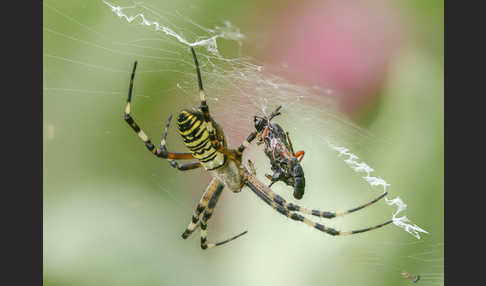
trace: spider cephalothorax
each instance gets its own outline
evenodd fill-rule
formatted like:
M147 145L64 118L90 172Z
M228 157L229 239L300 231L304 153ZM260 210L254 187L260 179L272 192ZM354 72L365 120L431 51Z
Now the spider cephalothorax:
M199 87L200 105L198 110L184 110L179 113L177 120L179 133L189 152L177 153L168 151L166 145L166 139L172 116L169 116L159 148L155 146L131 116L131 99L137 62L135 62L131 76L127 103L125 110L124 118L128 125L134 130L150 152L157 157L167 159L173 167L181 171L186 171L197 168L204 167L213 177L196 207L190 223L181 236L186 240L199 226L201 229L201 248L206 249L227 243L243 235L246 231L218 243L207 243L207 224L212 215L222 191L225 187L234 192L240 192L243 186L247 186L261 199L268 205L281 214L293 220L304 223L322 232L335 236L354 234L376 229L392 222L391 220L381 224L359 230L342 232L328 227L304 217L301 213L326 218L331 218L351 213L372 204L386 195L385 193L376 199L362 206L343 212L332 212L308 209L287 201L256 179L256 173L252 163L248 159L251 171L242 164L242 156L245 149L256 138L258 133L262 131L267 139L273 139L282 144L287 151L291 150L293 157L283 162L277 161L278 157L286 158L278 152L275 162L282 172L291 174L287 181L297 185L300 190L299 178L303 178L303 173L298 162L299 154L293 154L291 143L288 137L281 130L276 135L271 131L278 129L269 127L268 122L273 116L267 121L258 119L262 126L258 125L257 130L250 133L247 139L236 149L228 149L223 130L210 115L202 83L198 61L193 46L191 50L194 59ZM176 160L197 160L191 163L179 165ZM274 152L279 149L274 145L270 151ZM278 107L274 116L278 115Z

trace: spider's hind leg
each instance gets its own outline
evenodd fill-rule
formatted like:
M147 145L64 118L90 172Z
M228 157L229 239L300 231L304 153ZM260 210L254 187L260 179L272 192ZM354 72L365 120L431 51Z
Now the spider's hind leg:
M211 217L214 211L217 202L225 186L217 179L213 178L206 190L203 196L199 202L197 206L191 219L191 222L182 235L182 239L187 239L200 225L201 231L201 248L203 249L212 248L224 244L233 240L247 233L247 230L235 236L220 242L216 243L207 243L207 223Z
M223 187L219 181L214 177L211 182L210 182L195 209L191 219L191 222L183 233L181 238L185 239L189 237L195 229L199 226L199 222L200 216L207 206L209 202L215 194L219 187L222 190Z
M227 243L238 238L243 235L247 233L247 231L245 231L228 239L215 243L208 243L207 240L207 223L212 216L213 212L222 190L222 187L219 192L217 191L210 201L207 208L204 211L203 217L202 217L200 221L201 233L201 248L204 250L209 248L213 248Z

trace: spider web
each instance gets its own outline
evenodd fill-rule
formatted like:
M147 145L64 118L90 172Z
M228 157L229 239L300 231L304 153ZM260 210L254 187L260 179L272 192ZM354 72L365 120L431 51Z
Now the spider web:
M376 268L384 268L398 277L402 271L421 275L421 285L443 285L443 268L439 268L443 258L443 241L437 241L433 230L429 229L433 242L420 235L427 230L410 221L405 214L408 205L393 190L392 184L374 173L374 169L357 156L366 152L370 142L386 144L386 139L378 138L372 133L354 124L338 111L336 100L340 95L328 88L320 86L305 86L294 84L271 72L285 67L269 67L245 55L245 47L250 39L246 39L245 34L228 20L215 20L213 25L201 25L189 15L199 8L192 6L183 12L163 9L147 2L100 0L96 10L105 17L112 17L111 24L119 30L96 23L88 23L74 17L57 1L44 1L44 9L76 29L64 29L56 25L49 25L49 18L42 29L52 44L54 40L70 43L72 51L87 47L101 55L95 60L82 53L67 53L47 43L44 47L44 57L48 64L45 68L44 96L51 102L60 102L65 98L82 98L89 101L90 111L99 104L114 105L113 112L118 125L125 103L129 77L133 61L138 61L134 90L133 108L136 119L142 121L141 126L150 134L157 134L170 112L199 105L195 70L189 46L194 46L199 60L204 86L208 96L208 103L212 115L223 127L230 146L238 146L252 130L252 115L269 115L277 106L282 105L282 115L275 119L291 135L294 148L306 150L307 157L303 160L307 181L318 180L311 169L318 168L323 161L340 162L347 170L349 176L362 182L362 190L373 191L373 196L362 196L367 198L378 196L380 192L388 191L389 195L380 204L391 208L393 224L421 241L406 243L390 241L381 241L363 247L360 256L369 258L355 261ZM62 85L58 74L49 75L50 69L63 64L85 72L87 80L96 81L96 76L106 76L106 81L116 78L116 83L85 86L71 79L68 85ZM170 198L177 206L192 210L194 204L183 199L174 191L179 182L175 178L160 182L155 171L149 175L152 184ZM265 172L269 169L267 159L262 156L262 150L252 145L245 155L256 163L258 176L263 182ZM63 125L52 116L44 120L45 131L44 140L48 142L57 140L62 134ZM83 136L107 138L115 136L115 128L106 123L94 126ZM386 261L387 256L381 254L383 250L391 252L403 247L403 264L395 265ZM169 135L169 149L181 147L172 126ZM144 83L160 80L164 76L170 77L157 89L146 89ZM319 194L313 190L307 191L305 198L319 206ZM165 102L161 105L157 99L162 94L175 98L174 102ZM141 109L161 116L145 117ZM106 112L95 108L90 117ZM117 62L120 57L130 58L129 62ZM197 243L197 235L193 235L191 244ZM420 220L410 212L411 219ZM105 86L119 86L116 90ZM319 164L311 164L312 159ZM273 188L280 189L277 183ZM154 102L154 107L147 107Z
M166 38L172 39L186 46L204 47L208 53L199 55L206 89L219 96L209 96L210 105L214 113L223 118L237 118L238 121L225 123L225 130L230 129L229 133L240 138L244 136L237 126L246 126L241 120L248 118L248 108L255 112L249 114L261 113L267 115L277 106L282 105L282 113L288 114L297 114L299 117L288 120L305 123L311 121L324 129L336 131L340 129L348 131L350 129L360 133L365 133L362 129L350 123L333 111L332 101L330 97L331 90L318 87L308 87L292 84L280 77L264 71L264 67L250 63L251 59L240 56L227 59L220 55L218 48L218 40L236 41L240 47L245 36L229 22L225 21L223 26L217 26L211 29L205 28L189 20L186 21L200 29L205 36L191 36L193 41L187 39L168 25L164 25L159 22L163 17L160 13L143 4L137 4L125 7L103 0L115 15L131 24L142 25ZM358 162L358 157L346 148L335 144L343 134L335 134L331 133L319 136L323 142L327 142L329 147L346 156L345 162L357 173L367 173L363 178L373 187L381 187L384 192L390 185L384 179L370 176L374 170L364 162ZM428 233L416 224L410 224L406 216L397 216L408 207L399 196L391 199L385 197L387 204L396 207L396 212L392 215L393 223L419 239L421 233ZM177 84L177 88L184 90L193 89L194 83L194 73L189 80ZM235 105L244 106L244 108L226 108ZM313 114L319 113L319 116L306 115L302 119L302 114ZM238 143L230 141L233 147ZM321 108L326 105L326 109Z
M404 281L407 277L402 273L407 273L414 277L420 275L418 282L421 285L444 285L444 241L432 241L430 242L420 241L406 243L384 242L371 243L363 246L359 253L358 257L351 261L360 265L364 265L378 269L384 269L391 270L392 275L400 276ZM401 258L398 265L397 260L391 261L390 257L382 254L382 250L388 247L392 247L401 248L401 253L396 255Z

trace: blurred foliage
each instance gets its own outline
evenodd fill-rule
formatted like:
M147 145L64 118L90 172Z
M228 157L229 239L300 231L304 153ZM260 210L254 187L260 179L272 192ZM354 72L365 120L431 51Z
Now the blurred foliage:
M429 232L419 241L394 226L357 236L334 238L281 217L246 190L238 194L225 192L209 225L209 239L216 241L248 228L249 233L231 244L207 251L200 250L198 232L186 241L179 236L189 222L194 207L209 180L209 175L202 170L185 173L174 170L166 161L153 158L122 119L130 70L137 55L158 57L160 53L156 50L121 47L119 43L142 38L155 38L153 31L118 19L102 1L69 1L52 0L44 2L44 157L44 285L295 285L352 285L405 285L412 282L399 275L401 271L419 274L435 285L443 285L444 146L443 1L401 1L396 4L413 35L390 66L378 100L363 122L373 135L373 139L356 136L347 147L375 170L375 174L390 183L391 197L400 196L408 205L407 216ZM338 210L357 205L370 199L367 185L354 173L324 144L312 144L312 126L305 126L292 135L293 143L306 151L304 162L308 191L301 204L309 207ZM248 36L247 51L258 50L258 42L250 38L283 3L279 1L144 1L161 12L177 11L206 28L228 19ZM179 79L177 70L189 67L169 58L165 70L136 76L137 95L136 118L157 143L167 116L178 111L175 107L187 104L187 100L168 93ZM391 209L384 204L349 217L323 222L340 229L353 229L374 224L391 215ZM169 148L182 150L177 134L173 131L169 136ZM160 48L174 48L168 39L160 42ZM276 190L290 198L284 187L276 185ZM150 69L150 59L142 59L142 63ZM260 173L267 162L259 159ZM223 46L223 54L232 52L230 47Z

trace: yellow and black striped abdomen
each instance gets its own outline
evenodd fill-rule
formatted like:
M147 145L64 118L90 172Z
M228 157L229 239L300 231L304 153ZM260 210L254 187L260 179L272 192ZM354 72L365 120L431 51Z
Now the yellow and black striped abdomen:
M182 137L185 145L190 151L195 159L197 159L206 169L211 170L222 166L225 162L225 155L214 148L211 143L209 133L206 126L206 122L204 122L203 115L198 112L184 110L180 112L178 119L178 125L179 133Z

